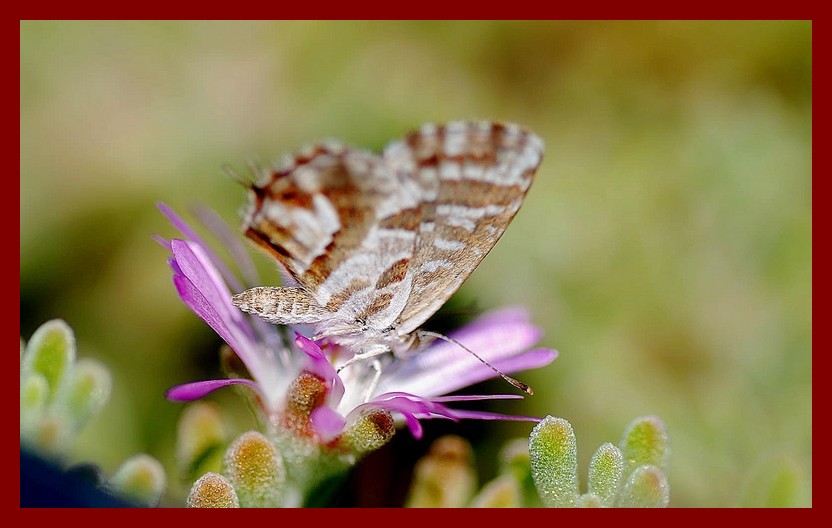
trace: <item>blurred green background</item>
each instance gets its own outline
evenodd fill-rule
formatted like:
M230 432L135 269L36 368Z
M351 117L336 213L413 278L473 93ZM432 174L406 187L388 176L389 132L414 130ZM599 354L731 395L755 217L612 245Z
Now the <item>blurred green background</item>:
M480 117L520 122L538 133L546 143L546 156L524 206L500 243L461 289L453 305L483 309L524 303L546 332L543 344L560 350L560 357L546 368L518 376L536 388L535 396L494 410L565 417L578 436L583 484L589 456L604 441L616 442L631 418L652 413L666 421L672 440L671 506L730 506L759 503L767 479L781 486L770 503L811 505L811 138L811 22L21 22L21 166L20 211L21 335L27 339L44 320L62 317L76 330L80 356L95 356L111 366L115 380L112 402L80 438L72 459L98 462L108 473L132 453L148 452L165 463L171 479L168 504L181 504L188 485L177 481L172 454L176 419L182 407L164 400L162 391L174 384L218 375L218 337L181 304L173 288L164 250L151 240L153 233L171 237L174 231L154 206L160 199L182 213L195 203L207 204L235 226L245 191L220 169L229 163L242 173L248 160L269 162L309 141L332 137L374 150L425 122ZM528 423L487 423L470 434L486 479L494 466L494 453L506 438L528 436ZM237 428L253 423L234 392L215 395ZM278 277L267 257L257 255L257 264L275 284ZM488 390L507 392L502 382L488 385Z

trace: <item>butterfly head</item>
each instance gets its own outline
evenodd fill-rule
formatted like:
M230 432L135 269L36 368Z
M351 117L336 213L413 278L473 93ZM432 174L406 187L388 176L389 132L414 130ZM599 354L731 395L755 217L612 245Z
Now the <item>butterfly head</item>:
M315 340L324 339L360 354L367 350L384 348L386 350L398 355L412 348L416 340L413 334L400 334L396 326L392 325L381 328L375 327L365 319L357 318L355 320L340 322L326 322L319 325L315 336Z

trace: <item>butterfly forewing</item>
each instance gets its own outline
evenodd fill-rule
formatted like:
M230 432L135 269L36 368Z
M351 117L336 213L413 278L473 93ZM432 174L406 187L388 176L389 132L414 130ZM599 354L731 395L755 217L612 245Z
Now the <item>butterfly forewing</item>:
M293 158L280 170L268 172L264 181L252 186L242 226L248 236L271 253L300 287L291 289L255 288L234 299L237 305L274 323L318 322L320 335L342 336L364 333L369 341L380 336L402 338L417 328L454 293L496 243L520 207L541 159L543 147L539 137L517 126L490 123L456 122L441 126L427 125L387 147L382 157L330 143L313 146Z
M496 243L520 207L542 157L542 143L538 137L514 125L486 123L451 123L445 126L427 126L407 136L404 141L390 145L384 156L397 170L412 174L414 179L420 182L423 192L421 208L422 216L411 266L412 288L408 301L400 316L399 333L409 333L416 329L447 301L473 271Z

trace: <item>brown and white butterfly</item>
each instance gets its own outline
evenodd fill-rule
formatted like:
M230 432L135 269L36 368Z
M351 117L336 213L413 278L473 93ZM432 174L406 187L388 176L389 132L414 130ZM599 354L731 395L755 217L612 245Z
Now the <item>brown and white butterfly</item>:
M248 204L243 214L243 232L277 259L296 285L285 287L254 287L233 297L233 304L274 324L316 324L316 339L325 338L351 349L358 360L390 351L397 355L419 343L417 328L445 303L493 247L519 209L542 159L543 143L539 137L517 125L486 122L453 122L442 125L429 124L388 145L381 156L332 142L309 146L288 160L281 169L265 171L260 182L251 185Z

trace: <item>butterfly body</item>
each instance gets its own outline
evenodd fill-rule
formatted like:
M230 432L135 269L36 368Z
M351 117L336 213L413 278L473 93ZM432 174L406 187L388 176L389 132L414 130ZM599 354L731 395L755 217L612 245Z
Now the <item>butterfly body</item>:
M252 185L243 218L243 232L280 262L292 285L280 288L256 287L234 296L233 304L274 324L314 324L317 338L327 338L363 356L389 350L398 354L419 344L417 329L455 292L495 244L520 207L542 157L543 144L536 135L515 125L480 122L454 122L443 125L428 125L387 146L381 156L332 142L310 146L286 161L281 169L266 172L261 182Z

